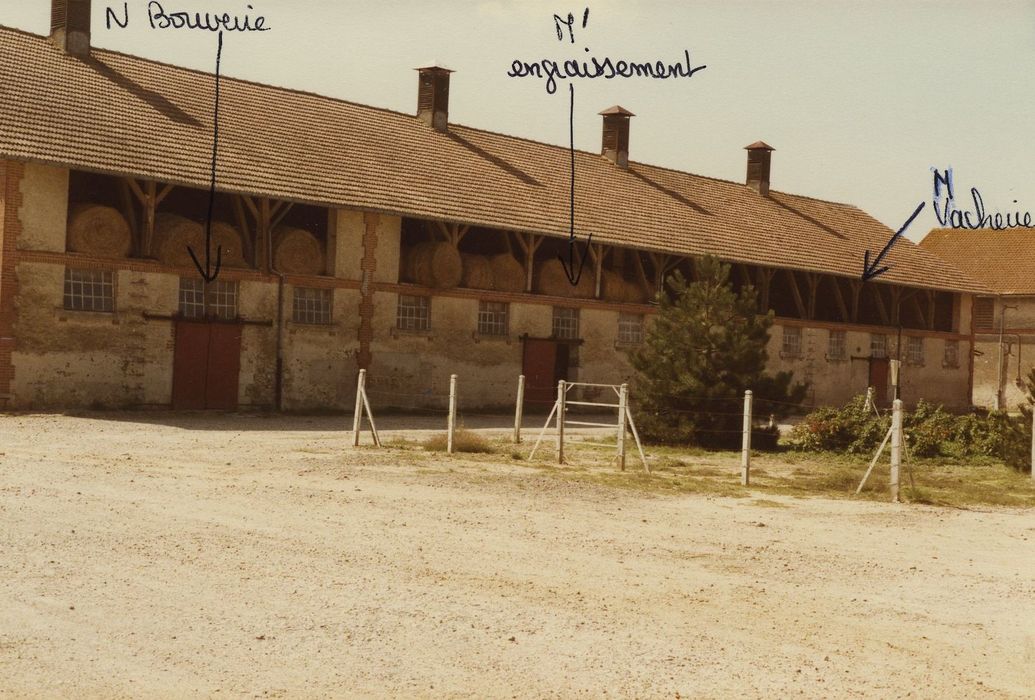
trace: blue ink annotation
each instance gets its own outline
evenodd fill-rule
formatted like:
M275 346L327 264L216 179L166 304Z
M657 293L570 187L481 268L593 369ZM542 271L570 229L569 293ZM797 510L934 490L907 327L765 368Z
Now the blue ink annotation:
M692 66L689 50L684 50L683 60L670 63L659 60L638 62L622 60L615 61L610 57L599 58L595 56L588 57L588 61L572 59L560 61L544 58L531 62L514 59L506 76L513 78L531 77L545 80L546 91L550 94L556 93L558 80L591 79L603 78L609 80L617 78L643 77L653 79L689 78L708 66ZM555 14L554 19L558 39L563 41L565 28L572 44L574 44L574 17L570 12L565 19ZM587 7L584 13L582 26L586 27L589 12ZM584 46L584 52L589 53L590 49Z
M933 176L933 203L936 216L941 226L949 226L955 229L975 229L990 228L996 230L1003 230L1009 228L1034 228L1031 212L1009 212L1004 215L1000 212L986 213L983 199L977 188L971 188L970 192L974 205L974 212L956 209L956 205L952 167L940 172L936 168L932 168ZM945 191L943 200L943 186Z
M265 16L235 15L225 12L219 13L178 11L169 13L158 0L152 0L147 5L148 19L152 29L183 29L216 32L261 32L270 31L271 27L266 26ZM128 3L124 1L121 20L112 7L106 7L106 24L108 29L112 29L112 23L125 30L129 24L129 16ZM247 10L254 10L253 5L246 5Z

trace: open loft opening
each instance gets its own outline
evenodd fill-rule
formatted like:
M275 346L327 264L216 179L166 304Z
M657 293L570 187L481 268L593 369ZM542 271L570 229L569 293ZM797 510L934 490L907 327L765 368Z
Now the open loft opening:
M184 268L194 266L188 248L203 260L210 196L208 190L73 170L69 177L69 209L66 245L67 251L105 258L138 258L156 260L169 267ZM211 255L219 248L223 267L266 270L270 265L277 272L304 275L327 275L329 210L323 207L217 192L212 202ZM272 243L272 260L267 260L267 248Z

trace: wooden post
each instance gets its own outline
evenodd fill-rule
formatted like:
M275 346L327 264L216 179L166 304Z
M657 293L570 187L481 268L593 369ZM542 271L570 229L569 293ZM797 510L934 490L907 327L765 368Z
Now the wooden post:
M363 407L363 395L365 391L365 384L366 370L360 368L357 383L353 425L353 446L359 446L360 435L361 419Z
M893 403L893 408L891 434L891 479L890 489L893 502L899 502L899 477L901 464L902 442L902 400L896 399Z
M628 389L627 384L623 383L620 387L619 396L619 414L617 444L617 458L621 472L625 470L626 456L626 436L628 408Z
M559 380L558 385L556 425L557 437L557 454L558 464L564 464L564 420L566 397L566 388L564 380Z
M874 395L875 390L873 386L868 386L866 391L865 410L868 411L874 406Z
M456 387L457 375L453 373L450 377L449 402L449 409L447 423L447 454L453 454L454 450L455 414L456 408Z
M520 434L522 421L525 380L525 375L520 375L519 374L515 415L515 420L513 442L517 444L521 442Z
M1031 460L1031 477L1033 482L1035 482L1035 409L1033 409L1033 419L1032 424L1033 432L1032 437Z
M753 395L751 390L746 390L744 396L743 423L742 450L741 461L742 472L741 477L741 483L746 486L750 484L750 462L751 440L752 414L752 405Z

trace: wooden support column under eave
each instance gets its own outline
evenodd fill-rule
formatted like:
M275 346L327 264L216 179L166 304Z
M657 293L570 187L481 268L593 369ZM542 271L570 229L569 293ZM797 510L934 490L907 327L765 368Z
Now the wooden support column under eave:
M759 291L759 308L762 313L767 313L770 309L770 294L771 282L776 270L759 266L756 269L757 284Z
M789 280L793 299L800 318L807 319L807 311L796 277L793 270L785 269L785 275Z
M850 321L853 323L858 323L859 317L860 300L863 282L860 280L854 279L849 281L851 293L851 304Z
M141 204L144 212L144 224L140 254L149 257L153 256L156 211L159 204L173 190L173 185L166 185L159 193L157 181L147 181L143 188L132 178L124 178L125 182Z
M902 288L896 285L892 285L889 289L890 299L890 323L895 326L899 325L901 316Z
M808 287L807 314L807 318L811 320L815 319L816 314L817 296L817 292L820 279L819 273L807 272L805 274Z
M527 233L524 238L522 234L515 232L515 238L525 255L525 265L524 263L526 278L524 292L531 293L533 285L533 277L534 255L544 239L532 233Z
M878 284L871 284L870 289L872 295L876 302L877 308L883 325L890 325L891 322L887 307L884 302L883 296L880 292L881 286Z
M839 279L833 276L827 276L829 284L833 288L834 298L843 322L849 322L852 320L849 313L841 287Z
M935 321L936 307L936 294L934 290L925 290L925 293L928 304L928 312L926 318L928 330L934 330L936 325Z

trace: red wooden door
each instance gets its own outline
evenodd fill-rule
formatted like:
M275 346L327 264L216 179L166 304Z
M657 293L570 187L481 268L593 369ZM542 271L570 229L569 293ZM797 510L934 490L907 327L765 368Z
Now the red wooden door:
M190 321L176 321L173 376L172 406L177 410L199 410L204 409L233 410L237 408L240 363L241 325L229 323Z
M531 408L544 408L552 404L556 398L556 383L557 345L555 341L540 339L525 339L523 353L523 373L525 377L525 404Z
M236 410L238 403L238 391L240 366L241 326L237 324L221 323L213 323L208 326L210 331L205 396L205 407L209 409L228 410Z
M869 363L869 386L874 387L875 393L875 401L881 405L886 404L888 400L889 362L889 358L870 358Z
M209 324L200 322L177 321L175 327L175 340L173 374L172 407L177 410L197 410L206 408L206 391L209 337Z

